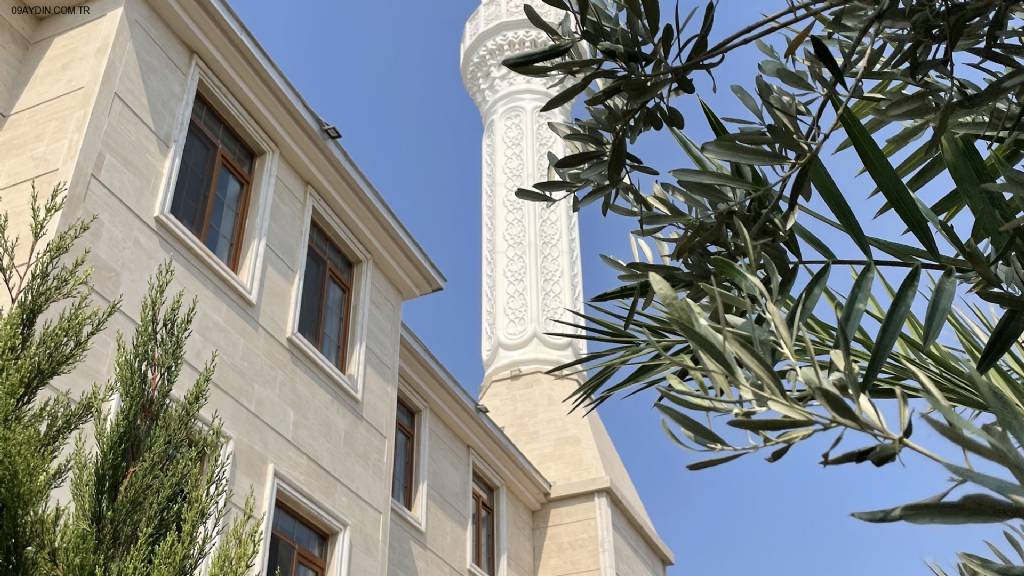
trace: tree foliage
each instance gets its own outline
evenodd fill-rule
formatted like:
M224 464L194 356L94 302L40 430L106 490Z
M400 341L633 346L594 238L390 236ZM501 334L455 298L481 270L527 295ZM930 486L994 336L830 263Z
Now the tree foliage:
M172 394L183 367L185 347L196 305L184 305L182 293L167 297L173 273L169 263L161 267L149 287L132 340L118 337L113 379L75 397L53 380L72 371L119 308L119 300L104 306L93 305L87 253L71 258L73 247L89 228L90 221L78 222L48 237L53 220L63 207L63 189L58 186L44 202L32 197L29 248L23 257L6 215L0 217L0 276L8 290L9 304L0 315L0 497L0 573L24 575L196 575L243 576L252 568L261 538L251 496L228 530L221 532L229 509L228 462L219 418L205 424L199 413L207 401L213 370L212 360L178 400ZM55 501L55 489L69 487L71 505ZM68 456L68 443L77 432L77 441Z
M33 191L29 242L26 247L11 230L7 213L0 215L0 278L4 282L8 304L0 313L0 572L7 574L43 574L55 552L57 531L65 518L65 508L50 505L51 492L65 483L72 463L62 452L74 434L88 421L96 405L102 402L106 394L97 386L74 398L67 390L48 394L47 386L57 377L68 373L83 359L93 338L103 330L118 307L117 302L101 307L91 305L91 286L84 254L70 259L72 248L89 227L86 221L59 232L41 247L49 224L64 205L59 189L40 202ZM58 314L50 314L62 304L67 303Z
M712 454L690 468L714 466L762 449L773 463L804 439L827 433L837 436L821 463L887 465L908 449L938 462L973 492L961 497L949 490L931 499L856 516L870 522L970 523L1024 519L1024 351L1019 342L1024 329L1024 218L1020 95L1024 82L1024 47L1021 42L1022 2L1006 0L812 0L796 2L716 41L716 4L663 16L656 0L543 0L565 13L561 22L543 22L530 7L526 15L551 38L551 46L505 60L508 67L523 74L551 78L558 91L547 107L560 107L583 93L584 115L566 124L550 124L571 148L563 158L553 157L548 180L518 194L525 199L572 202L576 210L598 203L604 212L635 220L636 262L605 258L619 273L620 286L594 297L583 322L569 324L598 347L560 372L587 370L574 404L589 409L619 393L654 388L666 430L680 445ZM754 45L764 56L749 84L730 87L747 112L744 118L719 118L694 79L713 74L738 48ZM912 439L914 420L922 421L966 454L991 462L993 474L949 461ZM1009 574L1024 569L1020 532L1006 532L1020 560L996 551L994 560L963 553L958 569L964 574ZM667 131L679 149L680 166L650 167L635 152L638 138L653 131ZM869 235L852 206L862 206L872 197L903 225L884 237ZM835 181L825 150L855 155L870 183ZM714 139L697 144L688 125L696 120L709 127ZM680 103L689 103L697 118L684 116Z

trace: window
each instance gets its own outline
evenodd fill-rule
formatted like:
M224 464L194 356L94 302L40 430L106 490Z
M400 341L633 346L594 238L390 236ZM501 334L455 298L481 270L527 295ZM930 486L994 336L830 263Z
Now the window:
M496 563L495 489L475 471L472 478L472 563L489 576L494 576Z
M351 310L354 264L327 235L321 226L313 221L310 231L301 297L298 326L298 332L335 366L344 372Z
M327 559L328 537L318 529L309 525L287 507L277 503L274 510L267 569L266 574L273 575L277 573L281 576L324 576Z
M392 498L404 506L406 510L412 511L414 498L414 478L416 442L416 412L399 398L398 403L396 422Z
M246 109L212 73L197 55L193 54L186 87L178 111L178 120L172 135L172 145L154 215L160 234L181 248L189 250L204 274L211 275L235 293L243 305L255 306L259 300L270 219L271 198L276 180L279 153L276 145Z
M262 573L271 576L279 572L281 576L321 576L345 574L350 547L349 522L335 511L319 502L311 495L298 488L271 463L268 468L271 482L265 502L266 514L263 521L264 555L260 561Z
M202 96L197 94L192 110L170 209L171 214L187 228L219 259L232 269L237 271L250 195L255 159L254 153L225 122Z

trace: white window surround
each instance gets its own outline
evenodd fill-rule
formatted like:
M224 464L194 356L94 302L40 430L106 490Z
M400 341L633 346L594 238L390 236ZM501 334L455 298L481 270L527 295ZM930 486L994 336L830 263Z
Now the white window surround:
M270 139L198 57L193 55L190 68L185 98L179 111L168 166L155 211L155 221L180 244L192 252L204 266L241 296L246 303L253 305L257 303L270 211L270 200L276 176L279 151ZM216 256L184 225L170 211L196 93L201 93L253 150L256 156L248 210L244 216L245 221L237 271L233 270Z
M369 252L362 246L312 187L307 187L303 229L296 261L296 273L293 284L292 301L288 340L315 368L326 376L357 401L361 401L366 348L366 334L371 292L370 281L373 267ZM321 225L330 237L355 264L353 278L351 311L346 356L346 370L342 371L321 354L317 348L298 332L298 325L303 283L311 224L314 220Z
M494 513L496 517L495 526L495 576L504 576L507 572L507 491L504 483L498 475L473 449L469 447L469 458L470 462L466 496L467 502L467 510L472 510L473 504L473 497L472 493L474 472L479 475L493 487L496 501ZM476 576L487 576L486 572L476 566L473 561L473 537L472 512L468 516L466 531L467 536L466 553L468 575Z
M399 383L398 398L406 403L415 411L414 468L413 473L414 485L412 509L406 509L404 505L391 498L392 511L410 524L422 533L426 533L426 507L428 496L427 480L429 475L427 470L428 456L429 424L430 414L428 405L419 394L403 381ZM394 463L394 439L392 439L390 456L393 471Z
M329 534L325 576L347 576L350 545L350 523L341 515L318 501L302 490L271 463L268 467L267 485L264 496L263 509L264 524L262 549L257 566L260 572L265 570L269 557L269 548L273 523L273 516L276 502L281 501L300 515L303 520Z

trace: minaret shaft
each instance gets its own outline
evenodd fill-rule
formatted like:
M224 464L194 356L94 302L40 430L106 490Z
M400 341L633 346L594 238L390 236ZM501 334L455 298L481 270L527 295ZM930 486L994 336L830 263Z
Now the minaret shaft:
M663 576L672 556L658 536L597 412L571 412L564 400L580 385L576 377L557 377L546 370L577 358L584 352L577 339L548 336L548 332L570 332L569 328L555 322L572 318L569 311L582 309L582 298L578 222L568 201L546 204L520 200L515 191L552 178L549 174L549 152L560 158L565 153L564 144L548 127L549 122L567 122L572 105L541 113L541 109L556 92L547 87L551 80L525 77L512 72L500 64L507 57L551 43L547 36L532 26L523 13L523 0L484 0L468 21L462 47L462 78L481 113L484 129L482 151L482 352L485 374L479 398L491 417L551 484L552 501L534 514L535 568L536 576L566 576L573 574ZM538 1L530 3L550 22L556 22L562 13Z
M568 331L554 320L569 320L569 311L582 309L582 296L577 217L567 201L547 205L524 201L515 196L516 189L532 186L535 182L549 180L549 152L562 156L565 144L547 127L549 122L567 122L570 110L568 105L553 111L540 111L554 93L545 86L550 81L517 75L501 66L502 58L549 42L544 35L530 27L517 3L485 3L478 14L485 21L489 10L497 10L495 18L515 17L519 26L505 26L509 21L471 37L469 27L463 54L463 75L479 109L484 123L482 190L483 251L482 256L482 356L487 380L513 370L548 369L576 358L582 349L578 341L548 335L552 331ZM516 14L507 14L502 10L515 5Z

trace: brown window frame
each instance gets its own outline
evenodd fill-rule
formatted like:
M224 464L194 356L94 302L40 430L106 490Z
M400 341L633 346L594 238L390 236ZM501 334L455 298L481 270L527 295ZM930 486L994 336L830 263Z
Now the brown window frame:
M292 562L291 573L294 576L300 558L307 567L317 571L317 576L326 576L327 570L327 558L321 559L293 540L273 529L273 522L271 522L271 534L292 546L295 552ZM324 539L325 543L325 556L329 556L330 535L313 523L308 521L304 515L281 501L275 501L275 508L280 508Z
M189 130L193 127L197 128L202 134L216 149L216 156L211 172L210 186L207 192L206 205L203 212L201 229L195 235L205 248L211 214L221 167L226 167L243 184L242 197L240 201L232 236L232 245L227 264L231 270L237 272L250 202L253 175L238 165L224 147L220 139L216 137L195 116L195 106L194 102L190 113ZM257 159L257 154L249 147L232 126L215 108L208 99L197 92L195 98L203 103L209 112L213 114L241 145L245 146L252 157L254 167Z
M398 434L403 434L408 438L410 447L409 460L404 471L405 481L405 490L402 495L403 499L399 503L411 512L414 504L414 492L413 483L415 479L415 470L417 463L417 446L418 442L416 430L419 414L409 403L400 398L397 401L399 408L405 408L413 417L413 424L411 428L399 418L396 412L396 436L394 452L393 475L393 483L397 470L397 438Z
M341 340L339 344L338 359L335 366L343 372L346 370L353 291L352 284L355 280L357 263L347 255L347 253L317 221L313 219L310 226L318 228L323 236L341 255L352 263L352 283L347 281L333 263L330 257L319 250L313 242L313 232L311 227L307 240L307 250L312 250L325 262L325 272L323 282L320 288L320 305L317 317L316 341L311 342L319 353L323 354L320 350L324 335L324 310L327 300L327 284L332 277L345 289L346 294L345 298ZM299 305L300 315L303 304L300 299Z
M472 525L472 564L489 576L495 576L496 572L495 568L497 553L496 507L493 501L496 497L496 489L493 484L474 470L472 477L472 496L473 508L471 515L479 520ZM484 525L482 521L484 511L488 512L489 523L492 537L488 565L484 566L479 562L483 559L484 545ZM488 488L490 492L489 497L479 489L478 484L482 484Z

